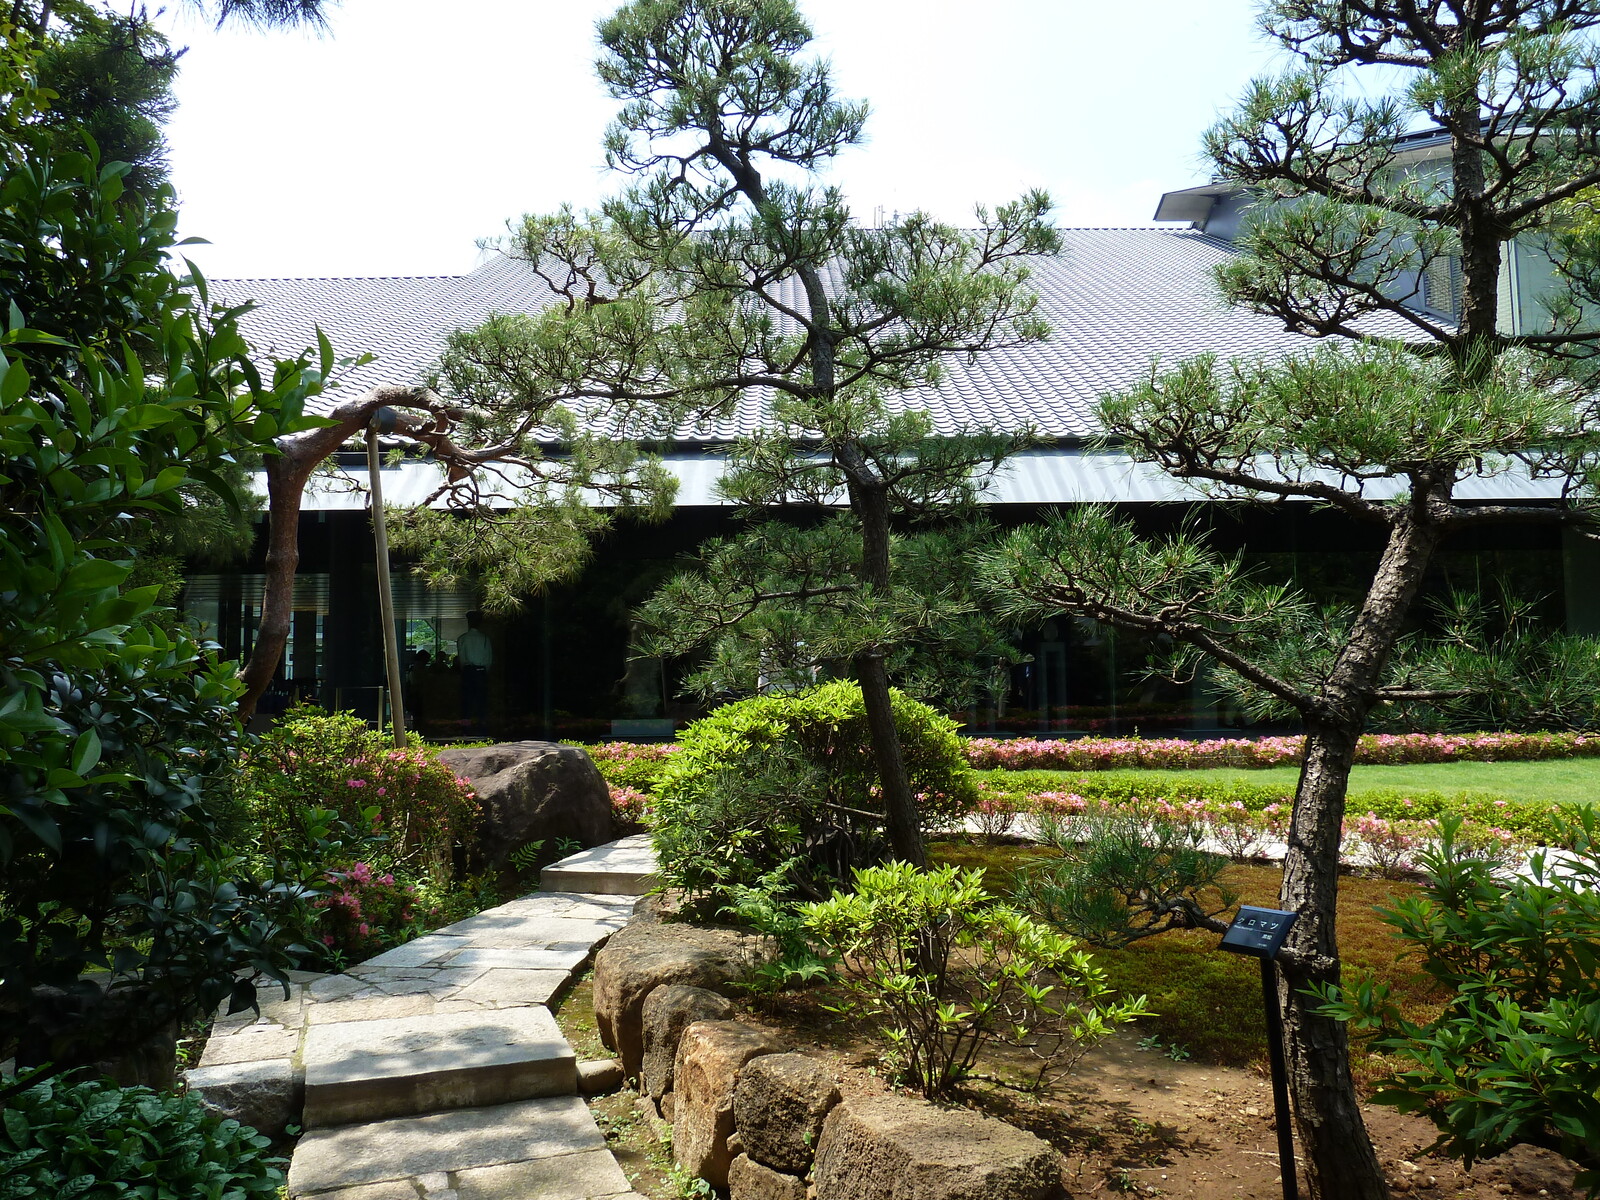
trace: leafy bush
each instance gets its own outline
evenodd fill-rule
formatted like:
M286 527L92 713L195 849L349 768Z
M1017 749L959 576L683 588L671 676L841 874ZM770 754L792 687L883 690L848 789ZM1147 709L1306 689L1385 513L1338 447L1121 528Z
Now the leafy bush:
M1040 1058L1040 1083L1049 1067L1068 1065L1114 1026L1144 1015L1144 998L1112 1002L1102 973L1075 942L996 900L983 888L983 871L960 872L954 866L923 871L902 862L856 871L853 890L804 907L805 921L819 941L843 962L843 981L849 998L841 1010L868 1019L883 1035L904 1078L931 1098L945 1095L971 1073L985 1045L994 1040L1025 1047Z
M1377 1101L1426 1115L1440 1129L1443 1148L1469 1163L1523 1142L1555 1148L1587 1169L1579 1181L1600 1196L1600 953L1600 818L1588 808L1562 814L1569 851L1534 854L1525 874L1508 875L1472 850L1458 845L1459 821L1444 818L1439 846L1420 853L1427 880L1420 895L1400 901L1382 913L1403 941L1420 953L1423 967L1449 994L1441 1015L1426 1024L1405 1020L1390 999L1388 987L1363 980L1342 993L1334 987L1323 989L1327 1012L1382 1032L1377 1045L1393 1054L1402 1067L1379 1086Z
M269 1139L242 1125L206 1112L197 1097L155 1093L144 1087L122 1089L107 1081L70 1082L60 1079L38 1082L6 1100L0 1118L0 1197L7 1199L78 1197L88 1200L125 1196L149 1200L194 1200L201 1197L273 1200L285 1182L280 1160L268 1156Z
M214 308L199 276L182 279L169 267L177 219L170 191L131 204L125 190L126 165L97 162L94 152L54 155L44 134L20 124L46 102L32 75L40 47L14 22L0 27L0 293L7 301L0 343L0 825L0 1057L16 1038L21 1061L91 1062L111 1043L127 1045L176 1017L255 990L239 972L281 974L290 963L270 891L246 876L226 845L225 776L233 746L236 681L158 602L159 588L133 586L137 542L153 523L183 521L202 491L236 504L222 476L236 455L302 424L304 403L332 367L332 350L269 367L252 357L238 326L246 307ZM140 997L114 1022L105 1008L115 993ZM114 990L83 978L95 970L109 972Z
M1186 769L1210 767L1267 767L1299 765L1303 751L1303 736L1250 739L1144 739L1140 737L1063 739L967 739L967 760L980 769L1092 771L1122 769ZM1418 764L1463 761L1523 761L1600 755L1600 738L1572 732L1493 733L1467 734L1365 734L1359 740L1355 761L1359 764Z
M822 896L855 867L879 860L884 852L884 819L860 687L839 680L799 693L761 696L726 705L684 731L679 751L671 756L658 782L654 839L664 881L704 907L717 908L740 885L753 885L777 871L786 872L795 893ZM892 706L906 768L925 829L954 821L978 801L975 777L963 760L955 722L895 691Z
M406 870L448 881L452 873L454 848L468 836L479 813L470 785L439 762L434 751L415 745L402 749L388 745L386 737L349 712L328 714L310 705L293 710L243 755L238 785L255 819L263 845L290 859L303 860L324 852L326 813L331 812L342 848L349 857L379 862L390 871Z

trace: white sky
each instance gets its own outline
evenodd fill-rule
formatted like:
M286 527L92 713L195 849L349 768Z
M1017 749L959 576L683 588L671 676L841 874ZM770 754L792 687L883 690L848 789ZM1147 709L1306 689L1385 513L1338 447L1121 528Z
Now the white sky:
M412 0L347 0L332 11L331 34L213 32L181 14L167 18L177 44L190 46L177 87L180 107L169 126L173 175L181 197L183 233L211 241L188 252L213 277L456 274L478 262L476 242L521 213L592 204L619 184L604 170L600 136L615 107L592 77L595 20L616 8L616 0L457 0L443 5ZM1162 192L1204 181L1199 136L1274 59L1254 31L1252 0L801 0L842 96L870 101L869 144L846 153L832 173L858 215L919 208L961 222L977 202L1002 202L1035 185L1051 191L1061 225L1126 225L1147 222Z

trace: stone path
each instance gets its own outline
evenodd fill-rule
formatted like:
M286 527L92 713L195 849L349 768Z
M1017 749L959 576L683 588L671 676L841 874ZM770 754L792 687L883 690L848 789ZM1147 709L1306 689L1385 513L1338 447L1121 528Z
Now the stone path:
M309 1200L636 1200L578 1092L578 1062L547 1006L587 964L595 948L625 923L654 863L638 839L625 839L547 868L545 884L578 877L597 885L583 891L540 892L478 914L371 959L338 976L295 975L288 1000L276 986L263 990L260 1012L218 1017L199 1067L188 1073L189 1087L226 1111L254 1108L273 1114L263 1125L302 1123L306 1131L293 1153L288 1195Z

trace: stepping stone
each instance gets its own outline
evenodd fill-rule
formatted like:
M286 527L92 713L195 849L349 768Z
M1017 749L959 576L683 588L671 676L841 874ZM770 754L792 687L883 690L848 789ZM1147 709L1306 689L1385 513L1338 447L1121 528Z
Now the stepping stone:
M636 896L645 894L656 886L656 857L648 835L636 835L570 856L544 868L541 873L541 889L550 892L574 892Z
M303 1197L348 1188L542 1159L588 1169L587 1155L595 1151L606 1153L604 1139L583 1101L575 1096L455 1110L416 1117L307 1132L295 1148L287 1183L291 1197ZM518 1194L535 1198L545 1193L534 1191Z
M303 1048L306 1082L304 1124L311 1128L575 1093L577 1081L576 1057L547 1008L537 1006L310 1025Z

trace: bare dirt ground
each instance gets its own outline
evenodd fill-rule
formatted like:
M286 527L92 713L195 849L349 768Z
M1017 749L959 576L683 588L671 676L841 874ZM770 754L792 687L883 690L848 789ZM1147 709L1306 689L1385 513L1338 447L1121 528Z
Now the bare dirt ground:
M1089 1052L1070 1073L1036 1094L980 1081L969 1088L964 1103L1037 1134L1063 1155L1063 1183L1073 1200L1099 1196L1160 1196L1201 1200L1276 1200L1283 1195L1269 1080L1254 1071L1173 1061L1161 1053L1139 1047L1134 1036L1116 1036ZM1502 1196L1578 1200L1572 1184L1575 1167L1550 1152L1523 1147L1467 1171L1454 1162L1423 1153L1434 1137L1433 1127L1424 1120L1368 1104L1364 1115L1394 1193L1432 1200L1499 1200ZM631 1092L595 1101L595 1111L614 1151L639 1192L656 1200L698 1195L672 1169L666 1129L641 1115ZM845 1093L887 1090L868 1044L832 1036L807 1044L791 1021L750 1016L787 1031L797 1050L830 1063ZM1002 1075L1010 1063L990 1063Z
M1071 1074L1039 1098L995 1088L976 1091L977 1106L1029 1130L1053 1144L1065 1157L1064 1182L1074 1198L1115 1192L1213 1200L1271 1200L1282 1195L1271 1089L1267 1079L1250 1071L1171 1061L1160 1053L1139 1048L1131 1038L1116 1037L1087 1054ZM1365 1118L1394 1191L1433 1198L1475 1200L1517 1195L1568 1200L1575 1168L1554 1154L1526 1147L1466 1171L1453 1162L1423 1155L1435 1132L1427 1121L1369 1104Z

